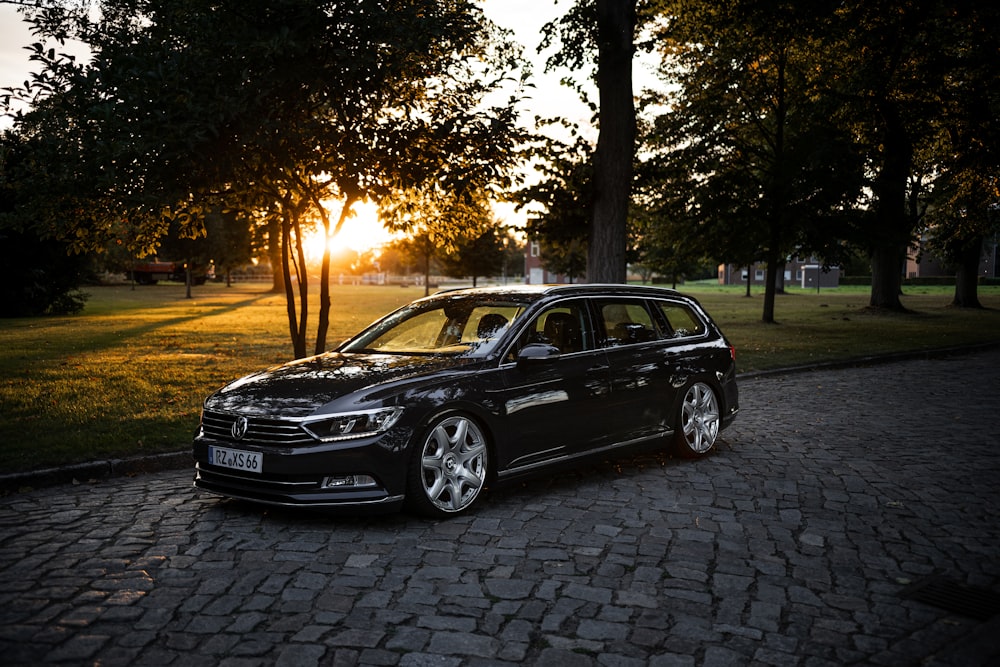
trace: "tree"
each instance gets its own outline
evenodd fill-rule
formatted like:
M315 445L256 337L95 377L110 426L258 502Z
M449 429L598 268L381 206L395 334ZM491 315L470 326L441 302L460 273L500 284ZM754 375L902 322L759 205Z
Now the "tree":
M838 122L852 130L862 147L871 196L858 219L853 242L863 244L869 254L872 270L870 308L903 311L900 299L904 258L921 220L917 203L923 180L914 176L919 170L915 158L933 138L935 120L942 110L936 91L941 83L941 50L949 38L941 30L954 5L940 0L896 0L874 4L856 0L838 5L827 38L827 65L830 93L842 101Z
M640 230L636 234L637 239L636 248L637 257L633 267L643 275L644 282L656 274L670 278L674 288L681 280L702 272L706 261L699 243L689 243L685 233L677 233L679 226L671 219L655 212L634 205L632 218Z
M494 226L486 229L477 235L461 238L457 241L455 249L441 258L441 262L445 275L461 278L471 278L475 287L479 276L495 276L500 274L504 263L504 245L498 228Z
M541 175L539 180L512 193L512 199L517 203L518 209L531 211L525 230L530 238L540 243L543 265L547 270L568 276L572 279L586 275L592 211L593 165L590 159L591 147L581 136L575 136L574 141L569 143L548 137L529 149L529 156L536 161L536 171Z
M443 272L451 277L471 277L474 285L478 276L497 275L504 264L504 242L501 236L501 227L495 219L486 193L469 191L461 194L435 193L424 190L409 192L407 197L397 197L393 204L385 207L386 223L390 229L411 234L413 243L397 243L396 247L412 257L419 258L419 264L423 266L425 277L425 293L429 292L430 263L434 258Z
M936 88L944 111L935 122L937 140L918 153L918 159L935 175L928 189L923 224L930 238L928 248L956 267L956 285L952 306L978 308L978 274L984 240L1000 231L1000 159L995 148L1000 144L1000 95L996 86L996 56L1000 51L1000 41L996 29L1000 19L1000 10L995 5L969 3L954 7L941 19L939 83Z
M404 260L407 267L415 268L423 277L424 295L429 295L431 282L432 268L437 268L435 263L438 252L438 246L432 234L425 229L397 241L393 245L394 249Z
M205 236L186 235L181 229L179 224L170 224L169 230L160 241L159 249L165 259L181 262L184 266L186 298L192 298L193 275L191 270L196 266L204 267L212 262L210 254L211 247Z
M593 156L593 180L589 197L587 279L592 282L622 283L626 281L627 226L635 148L636 120L632 82L632 61L636 48L634 43L638 20L637 13L638 0L578 0L559 21L545 25L542 47L550 46L558 36L562 48L549 60L548 67L565 66L575 69L596 65L595 77L599 97L598 106L599 134Z
M45 228L35 226L33 217L14 214L31 195L17 176L29 167L30 155L20 138L5 130L0 136L0 262L5 270L4 279L0 283L0 317L20 317L47 314L73 314L82 309L87 296L77 288L91 275L90 258L83 253L72 253L67 243L46 232Z
M90 45L95 55L90 64L73 66L40 52L48 94L22 122L57 152L64 143L77 147L72 167L45 179L51 187L75 177L85 191L66 198L48 217L60 230L100 246L111 220L126 215L139 226L140 252L155 248L166 207L196 231L204 224L203 212L218 203L270 224L271 240L280 239L279 260L295 357L305 356L309 307L302 241L314 220L330 238L351 214L354 203L367 199L383 201L397 193L422 187L453 192L507 185L519 136L509 102L488 106L482 100L506 86L517 55L483 18L470 1L380 0L319 4L305 0L224 0L210 5L194 0L106 0L99 23L72 12L40 13L35 22L43 34L71 33ZM324 255L315 352L324 349L330 304L328 255ZM101 213L67 225L59 222L75 200Z
M636 0L597 0L597 27L598 59L597 82L600 93L600 130L594 157L594 180L593 203L587 271L590 282L626 283L627 225L635 148L636 123L632 83L632 59L635 48L633 43L636 24Z
M660 33L665 53L663 75L672 93L652 97L652 102L667 110L656 119L646 144L652 153L653 173L662 176L658 194L647 176L648 196L660 198L665 215L680 238L694 239L700 250L746 266L761 258L767 266L762 321L773 324L778 278L786 257L804 246L811 230L834 230L832 223L856 200L862 184L860 166L848 134L829 123L831 105L819 92L817 35L822 34L824 5L766 4L738 0L724 3L708 2L664 3L665 19Z
M251 231L245 219L235 211L223 210L210 212L205 218L206 240L209 247L206 251L207 259L214 262L217 274L220 270L224 274L227 287L231 285L231 271L250 262L253 256Z
M524 276L526 260L525 253L526 248L522 240L519 227L511 225L504 225L501 230L502 237L501 242L503 251L502 256L501 276L504 284L507 284L508 279L517 276Z

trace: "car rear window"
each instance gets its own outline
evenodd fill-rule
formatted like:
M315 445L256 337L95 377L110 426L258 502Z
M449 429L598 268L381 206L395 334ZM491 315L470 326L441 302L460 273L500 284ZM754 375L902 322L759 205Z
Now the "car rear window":
M690 307L685 304L674 302L665 302L656 302L656 307L663 316L669 326L666 336L672 338L682 338L700 336L706 332L706 327L704 323Z

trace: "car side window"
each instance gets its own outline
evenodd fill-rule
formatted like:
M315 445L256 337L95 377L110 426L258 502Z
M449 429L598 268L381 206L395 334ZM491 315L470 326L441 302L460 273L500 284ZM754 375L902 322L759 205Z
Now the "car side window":
M498 338L507 328L512 320L520 314L522 308L511 306L483 306L472 309L466 320L465 330L461 340L483 342Z
M699 336L705 333L706 329L704 322L694 313L690 307L684 304L674 302L658 301L656 307L668 325L668 330L665 337L672 338L683 338Z
M541 312L522 332L506 357L506 361L515 361L520 350L526 345L533 343L541 343L551 345L559 349L561 354L569 354L593 349L593 335L589 323L584 302L578 301L561 302Z
M604 337L604 343L606 347L612 347L637 343L647 342L658 338L652 318L643 301L636 299L616 299L614 300L598 300L596 304L599 315L599 326Z

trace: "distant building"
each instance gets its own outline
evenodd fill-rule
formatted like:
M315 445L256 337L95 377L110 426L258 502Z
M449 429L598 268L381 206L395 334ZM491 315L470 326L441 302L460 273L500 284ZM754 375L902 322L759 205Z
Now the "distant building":
M806 289L811 288L831 288L839 286L840 269L836 266L824 271L822 262L815 257L803 258L795 257L788 260L784 268L783 280L785 285L795 285ZM756 263L751 267L723 264L718 267L719 284L726 285L746 285L749 278L752 284L764 284L766 275L766 265L762 263Z
M954 276L955 270L938 257L930 253L922 252L919 243L910 248L906 258L906 264L904 276L908 278L916 278ZM995 236L984 241L978 274L982 278L995 278L1000 277L1000 268L997 263L1000 258L1000 238Z
M551 272L547 270L542 266L541 248L539 240L531 240L527 245L525 259L525 284L561 284L574 282L564 275Z

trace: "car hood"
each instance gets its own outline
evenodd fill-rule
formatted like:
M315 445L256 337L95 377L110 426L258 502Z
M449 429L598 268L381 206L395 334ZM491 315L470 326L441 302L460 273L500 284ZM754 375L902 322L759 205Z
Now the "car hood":
M482 360L426 355L349 354L332 352L288 363L246 376L228 384L210 396L205 403L206 409L250 415L281 417L303 417L330 411L338 406L349 408L390 392L392 388L402 384L408 386L416 381L458 371ZM320 409L334 402L330 410Z

